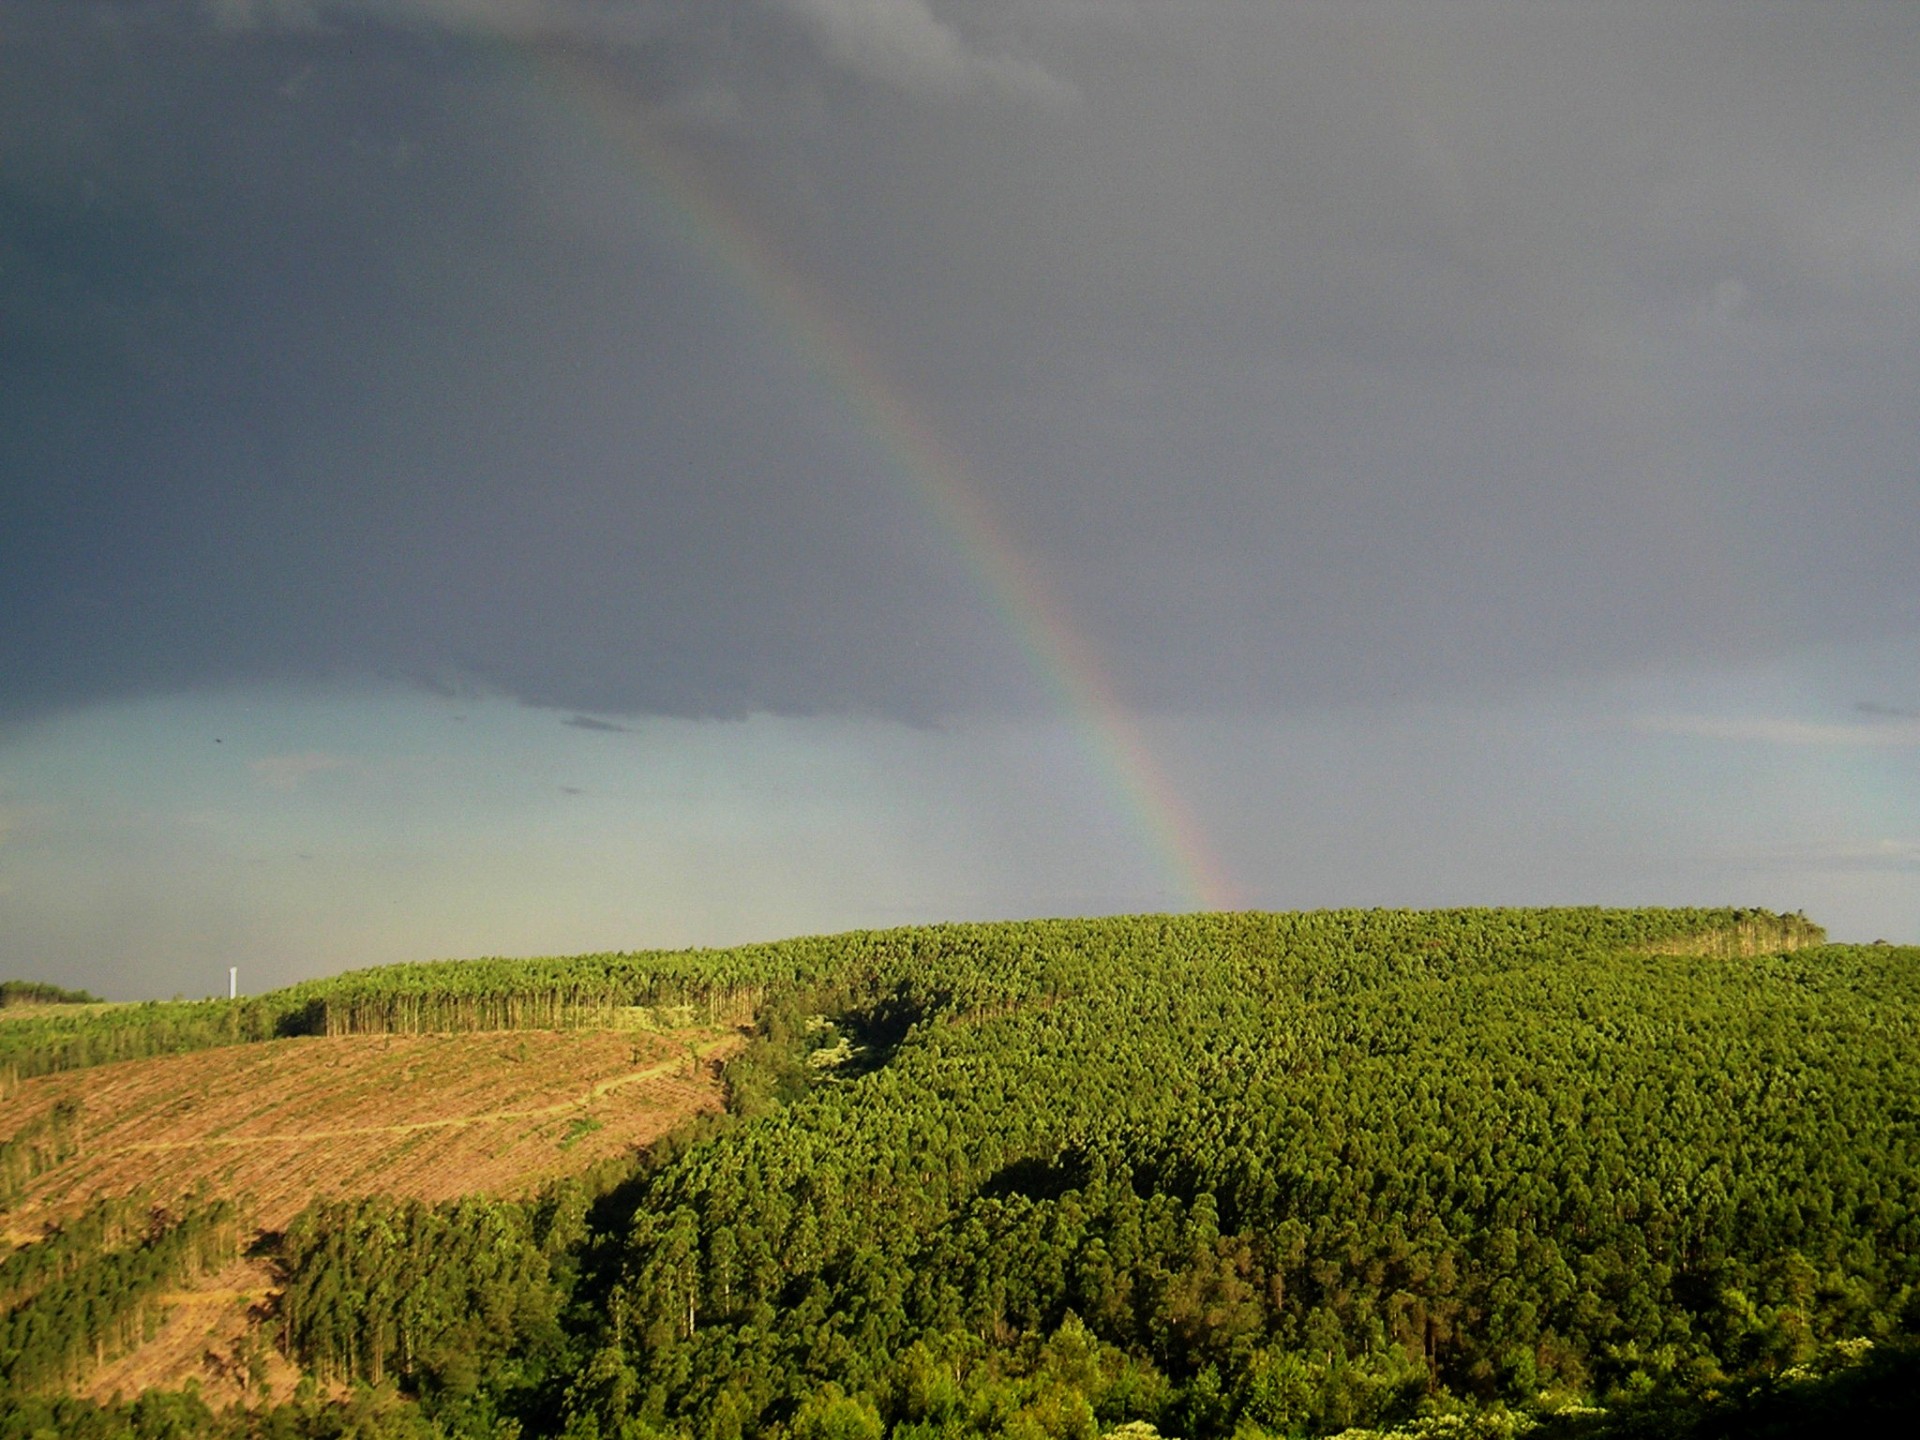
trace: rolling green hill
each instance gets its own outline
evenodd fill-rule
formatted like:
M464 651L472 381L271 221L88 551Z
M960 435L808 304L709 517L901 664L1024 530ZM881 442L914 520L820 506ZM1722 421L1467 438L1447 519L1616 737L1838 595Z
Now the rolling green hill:
M751 1041L727 1066L728 1115L699 1121L622 1173L558 1185L536 1200L337 1201L311 1207L272 1242L284 1285L266 1334L322 1386L368 1388L344 1407L319 1397L215 1419L189 1397L145 1396L146 1415L29 1395L0 1410L0 1434L161 1434L175 1419L204 1433L632 1436L1081 1440L1139 1425L1187 1438L1337 1433L1350 1427L1437 1434L1807 1433L1805 1415L1881 1417L1914 1408L1910 1334L1920 1318L1920 951L1832 945L1805 919L1758 912L1565 910L1213 915L922 927L713 951L386 967L243 1002L121 1008L0 1024L0 1058L16 1076L270 1036L672 1022L751 1025Z

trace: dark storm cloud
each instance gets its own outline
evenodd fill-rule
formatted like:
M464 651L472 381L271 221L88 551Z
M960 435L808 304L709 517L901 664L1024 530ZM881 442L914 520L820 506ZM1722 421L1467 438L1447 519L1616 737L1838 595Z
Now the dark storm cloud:
M596 732L623 733L630 733L630 727L625 725L586 715L574 714L561 723L569 727Z
M962 599L871 455L813 419L804 377L699 261L663 242L631 195L582 216L616 174L603 160L557 176L494 129L503 114L542 123L514 68L433 37L364 24L213 32L142 15L139 26L37 18L4 92L53 139L35 149L18 140L36 127L9 123L8 198L30 221L9 228L22 259L4 277L7 325L0 444L8 509L0 645L15 711L133 691L245 678L375 671L505 689L541 703L709 714L864 705L925 712L940 686L899 658L917 652L956 677L982 668ZM905 590L928 614L872 603Z
M1135 702L1202 708L1409 691L1920 628L1920 472L1910 440L1920 405L1919 17L1910 9L1418 8L809 0L693 4L492 0L236 0L195 6L0 4L12 43L0 51L0 663L7 712L221 681L373 672L505 691L570 712L707 714L864 709L914 716L1033 702L1015 647L886 446L808 362L820 348L698 251L567 87L568 65L591 64L870 346L893 384L972 467L975 484Z

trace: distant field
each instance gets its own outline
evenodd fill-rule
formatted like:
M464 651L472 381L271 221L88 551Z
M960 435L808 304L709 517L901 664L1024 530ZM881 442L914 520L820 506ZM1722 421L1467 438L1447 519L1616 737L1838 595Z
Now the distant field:
M554 1176L645 1146L690 1116L722 1105L716 1063L740 1042L731 1032L701 1028L664 1035L635 1031L527 1031L415 1036L299 1037L112 1064L22 1081L0 1119L2 1141L67 1100L80 1104L78 1153L30 1181L4 1224L17 1242L101 1196L144 1189L163 1199L204 1185L215 1196L250 1197L255 1224L278 1230L316 1197L373 1194L437 1201L475 1193L523 1195Z

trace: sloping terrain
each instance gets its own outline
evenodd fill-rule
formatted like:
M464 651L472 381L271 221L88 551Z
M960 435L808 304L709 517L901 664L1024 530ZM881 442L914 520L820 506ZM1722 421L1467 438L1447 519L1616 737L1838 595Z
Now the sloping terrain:
M24 1244L103 1197L143 1193L165 1202L190 1193L243 1200L254 1227L276 1232L316 1198L377 1195L432 1202L473 1194L524 1196L544 1182L643 1147L691 1116L720 1107L719 1062L742 1042L732 1031L701 1029L662 1034L637 1031L534 1031L412 1036L299 1037L112 1064L21 1081L0 1117L0 1141L26 1131L59 1110L75 1114L65 1158L32 1178L0 1222L10 1243ZM160 1322L146 1341L94 1371L84 1390L97 1401L195 1382L209 1404L288 1399L300 1374L270 1340L280 1278L273 1260L244 1258L166 1297Z
M96 1369L87 1381L84 1394L105 1403L117 1396L134 1397L151 1388L180 1388L190 1379L196 1382L202 1398L216 1407L267 1399L284 1401L294 1393L300 1371L271 1343L271 1311L278 1293L279 1277L274 1261L263 1257L245 1258L169 1297L165 1316L150 1341Z
M198 1381L212 1402L284 1400L292 1365L342 1399L220 1414L194 1395L145 1395L199 1435L422 1440L497 1434L885 1440L1074 1440L1149 1427L1199 1440L1309 1434L1618 1436L1733 1432L1686 1419L1777 1392L1832 1410L1826 1383L1909 1405L1920 1305L1920 949L1823 945L1812 922L1760 912L1565 910L1206 915L925 927L657 957L614 955L358 973L243 1014L179 1009L51 1027L23 1046L0 1159L14 1219L149 1176L261 1193L268 1217L315 1193L342 1195L287 1222L266 1272L239 1265L224 1201L147 1222L142 1206L103 1206L15 1257L0 1366L17 1384L8 1431L118 1440L135 1410L60 1399ZM647 1086L701 1085L699 1046L743 1046L726 1073L730 1117L611 1181L614 1167L536 1200L472 1196L429 1207L384 1196L527 1195L541 1173L595 1154ZM752 1032L524 1031L424 1039L414 1029L504 1015L569 1023L635 1006L731 1019L743 998L754 1003ZM209 1049L160 1065L61 1071L142 1045L215 1044L256 1023L320 1025L348 1038Z
M107 1065L22 1081L8 1105L1 1140L66 1102L78 1104L77 1153L30 1180L5 1225L20 1236L104 1196L144 1190L164 1199L204 1187L215 1196L250 1199L254 1224L277 1230L317 1196L376 1194L433 1201L474 1193L524 1195L548 1179L646 1145L692 1114L720 1106L717 1060L739 1041L726 1031L696 1030L665 1035L634 1031L493 1032L461 1035L301 1037Z

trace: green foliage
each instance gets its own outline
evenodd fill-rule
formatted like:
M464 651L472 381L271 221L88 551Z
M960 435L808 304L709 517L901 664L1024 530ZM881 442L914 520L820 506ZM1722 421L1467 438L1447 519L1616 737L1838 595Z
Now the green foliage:
M154 1209L145 1196L138 1195L101 1200L68 1223L50 1229L37 1240L14 1249L0 1259L0 1311L11 1311L51 1282L60 1280L102 1252L114 1250L151 1232Z
M1150 1427L1187 1440L1370 1431L1414 1436L1630 1435L1645 1416L1709 1428L1732 1398L1810 1394L1836 1344L1867 1336L1892 1355L1920 1300L1920 951L1827 945L1804 918L1755 911L1567 909L1145 917L867 932L727 950L386 968L261 997L247 1026L275 1033L620 1022L647 1015L754 1020L748 1047L726 1067L730 1116L691 1128L614 1189L561 1188L538 1202L321 1205L288 1232L284 1336L301 1363L329 1378L398 1384L419 1408L379 1411L440 1433L808 1440L1083 1440ZM311 1408L285 1420L290 1437L336 1421Z
M570 1123L567 1132L559 1142L559 1148L563 1150L571 1149L579 1140L603 1127L603 1122L593 1117L583 1116L574 1118Z
M473 1198L440 1207L375 1199L325 1203L301 1215L285 1237L284 1256L289 1276L280 1307L288 1349L322 1379L363 1379L377 1384L391 1376L413 1387L454 1394L471 1392L513 1358L557 1346L559 1303L540 1221L551 1229L555 1215L526 1205Z
M67 989L47 982L20 980L0 981L0 1009L17 1006L68 1004L101 1004L100 998L84 990Z
M1184 949L1229 942L1240 927L1346 926L1402 912L1319 912L1310 916L1211 916L933 926L804 938L723 950L611 953L551 959L479 959L375 967L237 1000L150 1002L71 1014L37 1015L0 1025L0 1080L288 1035L445 1032L521 1028L565 1028L652 1021L745 1023L772 1005L830 1010L896 986L898 1002L910 1011L930 1003L979 1017L1013 1004L1035 984L1051 995L1080 987L1093 956L1076 953L1086 934L1104 956L1172 943ZM1758 947L1786 950L1824 938L1805 918L1739 910L1462 911L1452 915L1485 918L1486 938L1561 935L1582 943L1678 952L1694 946L1747 953ZM925 965L937 962L945 992L929 991Z
M1242 1422L1279 1433L1405 1422L1445 1395L1476 1406L1532 1404L1541 1392L1621 1397L1791 1364L1822 1338L1887 1328L1919 1275L1914 1130L1896 1123L1920 1088L1920 1001L1911 954L1833 949L1746 956L1747 943L1698 944L1699 920L1598 911L1223 917L1009 927L999 948L956 926L902 969L877 965L876 1002L916 1008L887 1065L849 1084L817 1085L719 1135L655 1174L633 1220L625 1280L605 1332L619 1346L632 1409L654 1428L786 1424L827 1381L870 1400L889 1425L922 1424L888 1395L896 1358L933 1336L971 1335L997 1355L1054 1332L1071 1314L1176 1396L1155 1415L1186 1435L1230 1434Z
M389 1390L362 1386L344 1401L326 1402L311 1394L269 1409L249 1411L236 1407L216 1415L191 1388L184 1392L149 1391L130 1403L99 1404L69 1397L42 1397L0 1394L0 1440L468 1440L502 1440L513 1431L499 1428L447 1428Z
M80 1105L72 1100L62 1100L51 1109L36 1116L15 1130L12 1136L0 1142L0 1208L16 1205L28 1181L71 1158L79 1149Z
M1841 1341L1824 1347L1805 1364L1709 1394L1670 1391L1606 1411L1573 1412L1545 1417L1532 1440L1826 1440L1830 1436L1891 1437L1911 1435L1920 1409L1920 1347L1911 1336L1887 1342Z
M304 1005L277 998L154 1002L89 1009L39 1011L0 1023L0 1094L20 1079L122 1060L144 1058L271 1038L279 1034L304 1033Z
M0 1380L8 1391L28 1392L73 1385L96 1363L137 1343L156 1319L160 1295L231 1260L238 1254L238 1222L232 1206L223 1201L189 1206L177 1214L153 1210L142 1233L127 1237L125 1206L111 1202L77 1225L44 1240L48 1259L34 1262L35 1246L9 1256L0 1276L12 1295L0 1320ZM82 1250L88 1240L108 1248Z

